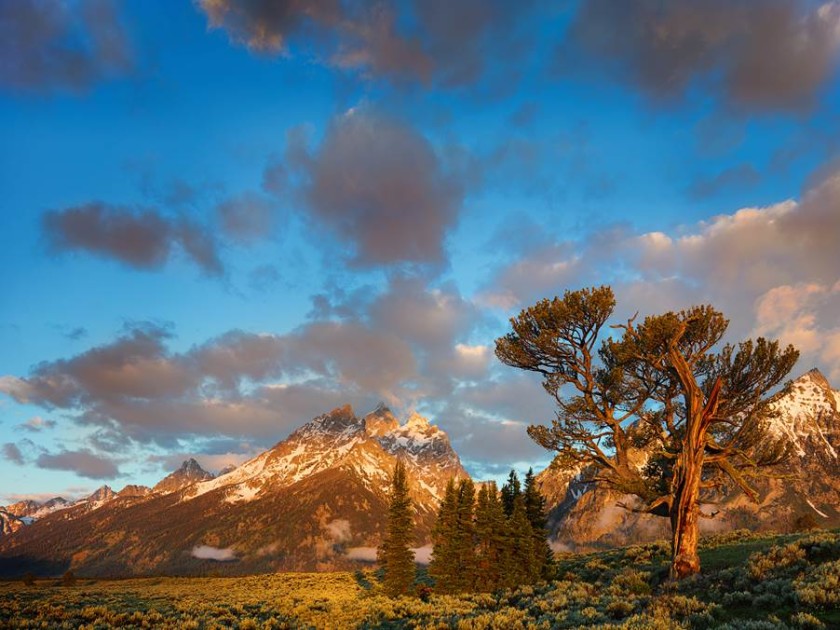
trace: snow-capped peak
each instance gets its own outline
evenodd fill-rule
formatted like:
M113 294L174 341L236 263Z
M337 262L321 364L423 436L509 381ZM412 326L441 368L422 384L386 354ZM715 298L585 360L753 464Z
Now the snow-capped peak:
M347 404L315 418L293 434L293 435L301 433L306 434L321 433L334 434L332 435L353 433L363 428L363 423L357 418L351 405Z
M776 396L771 405L771 410L777 413L769 420L769 430L776 435L789 439L796 453L802 458L822 452L834 459L839 457L830 437L838 412L838 402L836 394L825 377L818 369L814 368L791 382L785 390Z
M384 403L380 403L375 409L364 418L364 424L366 432L369 436L374 437L385 435L390 433L399 427L399 422L388 407Z
M212 474L204 470L194 458L189 458L183 462L180 468L164 478L154 486L153 491L162 494L174 492L192 484L214 478Z
M415 432L424 432L431 426L428 419L416 412L412 412L404 426L409 430Z
M229 473L195 485L185 491L182 500L187 501L212 491L224 489L225 501L233 503L253 500L273 490L290 486L325 471L338 469L352 472L371 490L384 493L396 458L404 459L409 467L411 477L415 479L417 501L428 509L436 509L438 499L449 477L466 475L457 456L451 448L445 433L418 414L413 414L402 426L387 406L381 405L361 419L356 417L351 407L347 405L317 417L297 430L270 450L248 461Z

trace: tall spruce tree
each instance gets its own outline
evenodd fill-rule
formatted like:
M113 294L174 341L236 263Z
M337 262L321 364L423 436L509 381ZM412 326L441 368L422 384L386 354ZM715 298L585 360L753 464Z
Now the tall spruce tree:
M506 557L506 535L507 525L503 507L499 497L495 483L491 482L482 486L478 494L475 522L477 554L477 567L474 585L475 590L486 592L491 592L499 589L502 585L503 571L508 563Z
M524 490L523 494L525 507L528 520L532 528L534 537L534 552L539 576L548 580L553 574L553 553L548 542L546 507L546 500L540 491L533 473L533 469L529 468L524 481Z
M457 534L458 524L458 500L459 496L454 479L450 479L447 483L444 495L432 533L433 552L428 569L429 574L435 581L435 590L440 593L448 593L455 592L457 577L457 567L456 552L454 542Z
M527 512L523 496L519 494L514 497L512 512L507 522L506 561L503 583L510 589L520 585L535 582L540 574L534 550L534 533L527 516Z
M391 597L409 594L415 578L416 570L414 560L414 553L409 546L413 540L413 508L410 499L406 472L404 463L398 460L392 477L389 509L386 535L378 551L379 560L384 570L384 590Z
M470 591L474 588L477 567L475 525L475 490L473 482L469 479L464 479L455 484L454 479L448 482L445 494L432 535L433 541L433 551L428 573L435 579L435 590L440 593L454 593Z
M476 572L476 549L474 516L475 508L475 492L474 485L471 479L467 478L460 481L458 485L457 520L456 534L453 542L455 550L454 554L457 567L454 588L456 592L466 592L472 590L474 584Z
M515 471L511 470L509 474L507 482L503 486L501 490L501 499L506 517L512 516L515 498L521 494L521 484Z

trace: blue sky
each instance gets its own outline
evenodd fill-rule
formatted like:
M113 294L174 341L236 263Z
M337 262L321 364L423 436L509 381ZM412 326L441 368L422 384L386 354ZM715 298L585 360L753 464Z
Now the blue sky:
M619 297L618 316L712 303L732 318L731 340L763 334L794 343L802 350L799 372L816 365L840 384L840 171L838 165L840 3L807 0L627 2L385 1L188 1L23 0L0 4L0 229L0 445L0 498L82 492L102 484L152 483L191 454L212 471L243 460L275 443L309 418L349 401L361 415L383 399L401 415L417 408L445 429L473 475L486 477L550 460L525 434L525 425L550 421L553 407L536 380L499 365L491 350L510 316L537 300L583 286L610 283Z

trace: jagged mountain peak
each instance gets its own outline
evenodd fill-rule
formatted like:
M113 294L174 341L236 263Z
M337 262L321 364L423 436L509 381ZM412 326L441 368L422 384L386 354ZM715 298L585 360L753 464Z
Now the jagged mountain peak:
M814 367L793 381L794 383L805 382L811 382L823 389L831 391L832 389L828 380L818 368Z
M771 409L775 414L769 419L769 429L774 435L788 439L799 458L805 459L819 457L826 457L837 460L838 454L834 444L833 435L840 432L840 411L838 413L839 397L825 377L816 367L795 379L772 400Z
M0 508L3 511L19 519L33 519L42 517L52 512L62 509L72 504L62 497L53 497L53 498L43 502L30 499L25 499L9 505Z
M42 503L29 499L24 499L2 507L2 510L16 517L24 516L28 516L38 510L42 507Z
M108 501L114 498L117 494L107 485L103 485L96 490L87 497L86 496L86 501L93 503L96 502L103 502Z
M399 427L399 422L390 409L383 403L379 403L375 409L364 417L364 424L366 432L369 436L374 437L381 436L392 432Z
M351 405L346 403L346 405L336 408L329 412L316 417L299 430L308 433L313 431L336 434L345 433L360 430L363 426L362 421L357 418Z
M419 431L423 432L432 426L431 425L428 419L415 411L410 414L405 426L407 429Z
M189 458L183 462L179 470L184 472L201 474L206 472L194 458Z
M193 458L189 458L183 462L180 468L165 477L153 487L153 491L159 493L167 493L174 492L195 483L212 479L213 475L202 468L198 462Z

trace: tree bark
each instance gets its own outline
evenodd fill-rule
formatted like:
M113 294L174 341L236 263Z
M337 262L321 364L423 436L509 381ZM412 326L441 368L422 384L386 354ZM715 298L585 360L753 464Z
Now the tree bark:
M698 459L695 453L686 450L681 453L674 470L673 488L674 492L670 512L670 517L672 532L672 554L670 574L671 579L678 580L700 572L700 561L697 551L699 539L699 500L702 465L702 459Z

